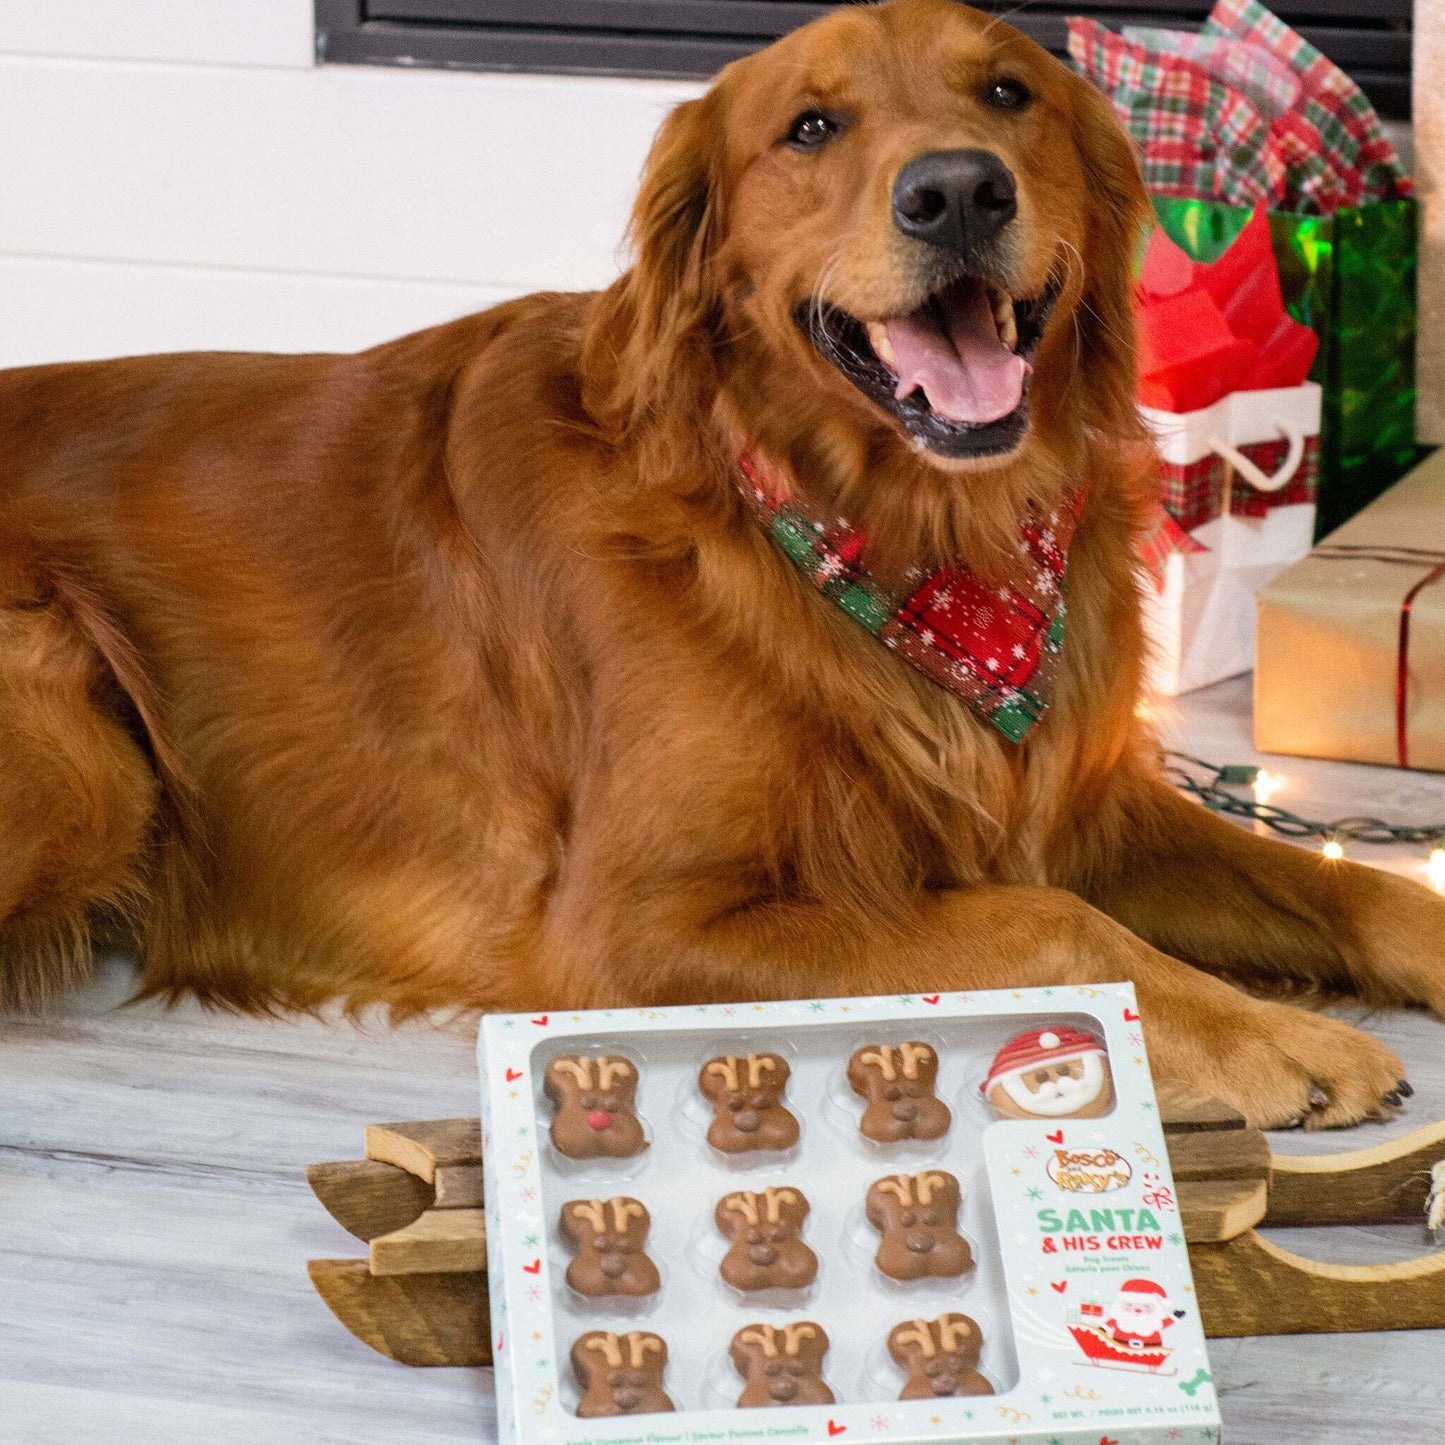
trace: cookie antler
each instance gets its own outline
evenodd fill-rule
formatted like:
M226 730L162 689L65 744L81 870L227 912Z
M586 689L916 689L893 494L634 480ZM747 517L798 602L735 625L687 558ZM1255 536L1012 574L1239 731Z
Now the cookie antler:
M789 1356L795 1356L800 1352L802 1339L817 1336L818 1330L813 1324L804 1322L787 1323L783 1328L784 1344L784 1353Z
M734 1056L729 1055L710 1061L705 1067L705 1072L722 1077L726 1090L735 1091L740 1087L738 1070L739 1060Z
M625 1232L629 1218L643 1218L647 1214L644 1206L638 1201L623 1197L617 1197L610 1201L612 1208L615 1229L619 1232Z
M738 1341L743 1344L752 1344L758 1346L765 1358L776 1358L779 1353L776 1341L776 1331L772 1325L759 1325L738 1333Z
M585 1341L585 1347L599 1352L603 1357L607 1365L612 1368L621 1368L623 1364L621 1342L617 1334L608 1332L596 1332Z
M626 1337L629 1347L630 1366L635 1369L641 1368L647 1353L661 1353L664 1348L662 1340L655 1334L639 1331L631 1331Z
M858 1058L861 1065L875 1064L879 1068L883 1078L887 1081L895 1080L897 1075L894 1063L894 1050L887 1046L880 1046L876 1049L858 1053Z
M874 1187L881 1193L892 1193L902 1206L907 1206L913 1203L912 1179L906 1175L896 1175L879 1180Z
M971 1338L975 1332L972 1323L966 1316L956 1314L944 1314L937 1322L941 1342L945 1351L957 1350L960 1342Z
M762 1073L766 1071L776 1071L779 1062L772 1056L749 1053L747 1057L749 1087L756 1088L761 1084Z
M749 1192L741 1192L725 1197L724 1206L740 1214L748 1224L755 1226L761 1222L759 1211L759 1196Z
M607 1229L603 1201L596 1199L588 1201L574 1201L566 1207L574 1218L579 1218L587 1222L596 1233L603 1233Z
M937 1188L945 1186L947 1182L947 1176L937 1173L925 1172L915 1176L918 1203L925 1206L931 1202Z
M910 1321L908 1327L900 1327L894 1331L894 1339L899 1345L916 1344L924 1358L932 1358L938 1351L928 1322L922 1319Z
M610 1088L614 1079L630 1077L633 1069L629 1061L623 1058L604 1057L597 1059L598 1073L598 1087L604 1090Z
M898 1050L902 1064L902 1071L905 1078L912 1079L917 1077L919 1064L930 1057L933 1051L928 1045L919 1043L906 1043Z
M591 1059L586 1058L563 1058L553 1061L551 1067L554 1072L560 1074L570 1074L580 1088L586 1089L592 1087Z
M767 1223L776 1223L780 1220L782 1206L786 1203L797 1203L800 1197L796 1190L786 1187L768 1186L764 1193L766 1217ZM752 1219L753 1223L759 1222Z

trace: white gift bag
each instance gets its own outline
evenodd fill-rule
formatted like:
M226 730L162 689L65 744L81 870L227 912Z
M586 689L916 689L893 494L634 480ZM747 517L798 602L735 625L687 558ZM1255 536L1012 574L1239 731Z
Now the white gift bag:
M1256 592L1311 549L1315 521L1314 484L1317 473L1322 388L1309 381L1295 387L1232 393L1209 407L1182 414L1141 407L1141 414L1152 431L1163 463L1163 503L1192 539L1188 548L1169 548L1156 586L1144 586L1144 619L1152 651L1148 683L1158 695L1178 695L1251 670L1254 664ZM1262 515L1239 515L1231 510L1235 489L1246 486L1272 498L1287 490L1290 500L1271 501ZM1186 507L1168 506L1171 487L1191 498ZM1282 453L1269 472L1262 468L1258 458Z

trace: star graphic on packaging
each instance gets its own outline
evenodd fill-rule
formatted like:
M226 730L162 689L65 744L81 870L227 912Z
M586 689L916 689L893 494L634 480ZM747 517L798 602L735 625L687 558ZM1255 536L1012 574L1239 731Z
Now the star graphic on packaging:
M1029 1286L1026 1291L1029 1296L1037 1296L1038 1292L1037 1288L1033 1286Z
M1041 1189L1037 1187L1031 1187L1027 1192L1027 1198L1032 1201L1039 1201L1043 1198Z
M502 1026L509 1029L515 1027L515 1020L509 1017L503 1019Z
M524 1245L531 1247L536 1247L540 1241L539 1235L535 1233L528 1233L524 1238Z
M1022 1151L1022 1156L1026 1159L1033 1160L1039 1158L1039 1152L1036 1146L1028 1145Z

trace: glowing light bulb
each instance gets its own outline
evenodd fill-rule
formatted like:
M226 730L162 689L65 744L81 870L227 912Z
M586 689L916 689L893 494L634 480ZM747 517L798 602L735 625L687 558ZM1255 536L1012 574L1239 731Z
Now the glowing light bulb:
M1322 852L1324 857L1333 861L1344 859L1344 846L1338 840L1330 838L1323 845Z
M1283 776L1262 769L1257 773L1253 786L1255 802L1260 805L1267 805L1274 794L1281 790L1285 784Z
M1438 893L1445 894L1445 847L1436 846L1431 852L1425 866L1426 876L1432 888Z

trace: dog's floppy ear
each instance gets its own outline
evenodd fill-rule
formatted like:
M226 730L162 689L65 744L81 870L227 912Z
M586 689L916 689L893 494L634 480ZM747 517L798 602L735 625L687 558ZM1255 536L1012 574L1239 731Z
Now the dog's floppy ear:
M608 379L587 401L601 420L625 426L656 405L677 379L710 369L710 354L719 319L711 260L721 228L720 162L722 97L717 85L703 97L676 106L665 119L649 153L628 229L635 264L605 296L587 338L590 377ZM595 350L600 343L612 354L604 358Z
M1134 292L1134 271L1140 240L1154 218L1132 143L1118 122L1108 101L1087 79L1075 77L1075 135L1087 189L1091 198L1083 260L1086 280L1076 316L1083 350L1081 361L1089 384L1084 389L1088 423L1111 437L1126 438L1137 434Z

